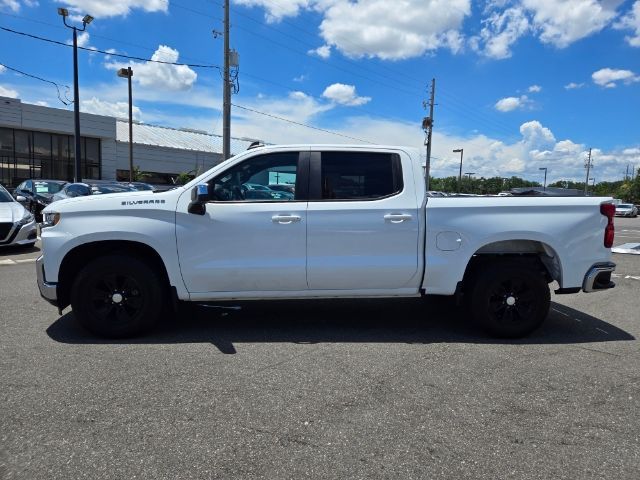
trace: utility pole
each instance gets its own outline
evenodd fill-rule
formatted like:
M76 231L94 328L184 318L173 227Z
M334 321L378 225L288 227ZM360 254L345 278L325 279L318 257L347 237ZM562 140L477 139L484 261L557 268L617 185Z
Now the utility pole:
M434 109L435 87L435 78L432 79L429 106L429 117L423 118L422 126L427 136L426 141L427 150L426 154L425 171L425 185L426 191L429 191L430 177L430 165L431 161L432 139L433 123Z
M590 148L589 150L587 162L586 161L585 168L587 169L586 176L584 192L585 196L588 195L588 184L590 169L592 165L591 160L591 155L592 149Z
M229 0L225 0L224 5L224 56L223 89L223 160L230 158L230 133L231 111L231 92L230 71L229 30L230 32L229 19Z
M628 181L629 179L629 164L627 164L626 169L625 177L625 181Z

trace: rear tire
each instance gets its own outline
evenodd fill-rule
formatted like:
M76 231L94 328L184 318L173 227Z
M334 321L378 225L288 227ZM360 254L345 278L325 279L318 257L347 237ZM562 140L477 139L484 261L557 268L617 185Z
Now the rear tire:
M163 294L165 290L161 275L146 263L127 255L110 255L98 258L91 262L80 271L72 287L71 302L75 317L84 328L97 335L110 338L124 338L140 334L152 328L161 316L164 307Z
M516 259L487 265L475 275L472 281L469 306L475 321L486 331L493 336L501 338L518 338L526 336L541 326L547 316L550 305L550 291L544 275L534 263Z

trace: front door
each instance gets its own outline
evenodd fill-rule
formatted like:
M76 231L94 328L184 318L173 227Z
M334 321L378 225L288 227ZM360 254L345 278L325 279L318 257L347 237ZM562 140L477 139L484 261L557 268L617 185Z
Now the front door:
M308 152L289 151L255 156L231 166L208 182L212 200L206 204L206 215L188 214L184 199L190 192L184 193L179 203L176 220L178 250L182 275L188 291L202 298L216 298L216 292L240 292L250 296L250 292L306 291L306 246L308 170ZM283 191L268 186L282 185Z

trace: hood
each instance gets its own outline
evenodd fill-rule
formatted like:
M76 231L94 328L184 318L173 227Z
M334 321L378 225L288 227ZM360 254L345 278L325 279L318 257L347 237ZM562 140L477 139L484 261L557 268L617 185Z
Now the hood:
M0 202L0 223L14 223L22 219L25 214L26 210L23 206L16 202Z

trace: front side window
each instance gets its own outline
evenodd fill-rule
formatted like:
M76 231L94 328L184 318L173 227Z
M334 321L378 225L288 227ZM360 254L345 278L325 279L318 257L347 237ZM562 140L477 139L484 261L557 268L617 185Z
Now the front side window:
M322 152L321 163L320 187L322 200L374 200L390 196L399 193L403 189L400 159L396 154L368 152Z
M284 185L295 186L297 179L299 152L281 152L254 157L231 168L212 180L210 184L211 199L215 202L283 202L295 200L295 194L290 192L272 189L269 185Z

